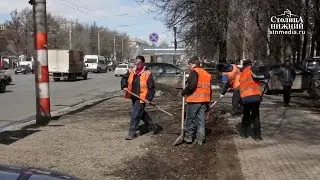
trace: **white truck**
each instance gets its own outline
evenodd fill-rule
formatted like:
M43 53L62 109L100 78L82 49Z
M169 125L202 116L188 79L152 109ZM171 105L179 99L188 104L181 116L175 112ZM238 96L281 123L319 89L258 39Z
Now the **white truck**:
M62 79L61 78L74 81L75 80L77 80L77 77L81 77L87 80L88 72L84 64L84 54L82 51L60 50L54 49L52 50L48 50L48 62L49 74L53 76L54 81L58 81Z

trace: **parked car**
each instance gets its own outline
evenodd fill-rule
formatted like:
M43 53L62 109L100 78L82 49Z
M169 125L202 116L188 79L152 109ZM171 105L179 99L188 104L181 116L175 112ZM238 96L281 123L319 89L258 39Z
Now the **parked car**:
M156 83L165 84L174 87L178 88L182 88L183 86L183 72L184 70L172 64L166 63L146 63L146 66L150 69L152 73ZM219 81L220 76L219 75L217 69L214 67L204 67L204 71L205 70L212 75L211 86L211 90L216 90L220 88ZM186 70L186 79L188 78L189 74L189 70Z
M116 77L117 76L122 76L126 74L129 69L129 65L127 64L119 64L115 69L114 73Z
M265 71L269 71L270 75L270 81L266 80L262 81L262 86L265 87L265 93L270 94L277 91L281 91L283 88L277 74L278 73L280 72L280 67L283 65L273 65L271 66L261 66L259 67L259 71L263 72ZM296 73L296 77L293 83L292 87L292 91L295 91L302 92L310 89L313 81L313 74L309 72L298 66L293 66L294 69Z
M7 74L3 71L0 70L0 75L2 75L5 80L6 84L6 85L10 85L11 81L12 83L12 79L11 75Z
M15 74L21 73L25 74L33 72L32 71L29 65L19 65L15 70Z
M43 169L44 168L26 167L21 166L5 165L0 165L0 179L3 180L17 180L21 179L36 180L79 180L79 178L69 175L51 170Z
M5 93L6 91L7 82L3 74L0 74L0 93Z
M302 63L302 68L312 73L313 73L313 80L311 89L308 92L311 97L315 99L319 99L320 97L320 56L316 56L316 57L305 59Z
M305 59L302 63L302 68L305 69L310 72L315 73L320 73L320 56L316 56L316 57Z
M152 73L155 81L156 83L168 85L177 88L182 88L183 86L183 70L176 66L172 64L166 63L145 63L145 64L149 70L151 70Z

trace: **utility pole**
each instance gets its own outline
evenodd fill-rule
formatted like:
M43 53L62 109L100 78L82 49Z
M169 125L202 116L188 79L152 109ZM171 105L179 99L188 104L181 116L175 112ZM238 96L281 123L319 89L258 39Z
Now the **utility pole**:
M73 26L72 22L70 22L69 33L69 50L73 49L72 48L72 24Z
M48 61L47 38L47 30L46 7L46 0L30 0L29 2L33 7L34 34L35 41L34 42L34 46L37 53L35 64L35 73L36 107L37 111L36 118L36 123L43 125L47 124L51 120L50 107L50 101L49 84Z
M24 52L27 57L28 55L28 31L27 27L28 29L27 22L27 18L26 16L25 23L25 30L24 28L25 32L25 52Z
M177 28L175 27L173 27L174 33L174 49L175 47L174 54L174 59L173 63L175 66L177 62L175 61L177 61L176 56L177 42L176 38L176 34Z
M100 57L100 30L98 33L98 57Z
M115 43L116 39L115 38L116 36L114 34L114 41L113 42L114 46L113 53L114 59L116 62L116 56Z
M100 56L100 32L105 31L102 29L98 31L98 56Z

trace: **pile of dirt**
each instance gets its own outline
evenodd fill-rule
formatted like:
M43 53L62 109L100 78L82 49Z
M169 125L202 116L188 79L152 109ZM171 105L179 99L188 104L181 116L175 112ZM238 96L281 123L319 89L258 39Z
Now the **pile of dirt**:
M210 112L210 117L206 123L206 133L207 131L206 143L202 146L193 146L189 144L184 144L177 146L173 146L173 143L180 134L181 104L181 97L179 91L165 86L158 87L161 91L166 92L163 96L154 99L154 101L160 106L175 114L174 118L167 116L156 110L149 108L147 110L153 119L159 126L161 130L158 134L153 136L153 142L148 144L143 147L149 150L147 154L142 157L126 161L126 168L115 171L108 175L126 179L213 179L243 179L235 145L231 136L235 133L228 125L224 117L226 107L218 106Z

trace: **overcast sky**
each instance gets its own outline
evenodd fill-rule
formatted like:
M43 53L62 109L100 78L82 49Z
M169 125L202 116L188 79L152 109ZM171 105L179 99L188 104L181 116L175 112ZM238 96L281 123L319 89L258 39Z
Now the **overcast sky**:
M135 0L47 0L47 11L55 15L59 15L67 18L76 20L77 19L81 22L93 23L95 20L98 25L100 25L123 32L125 32L131 36L144 40L148 40L150 32L154 32L158 33L160 38L159 43L163 41L170 43L173 37L171 30L169 32L161 20L162 17L157 16L157 13L152 12L154 9L148 5L139 3ZM6 20L10 19L10 12L16 9L20 10L27 7L31 9L32 8L28 1L29 0L0 0L0 23L2 23ZM124 25L131 25L124 27L118 27Z

